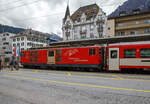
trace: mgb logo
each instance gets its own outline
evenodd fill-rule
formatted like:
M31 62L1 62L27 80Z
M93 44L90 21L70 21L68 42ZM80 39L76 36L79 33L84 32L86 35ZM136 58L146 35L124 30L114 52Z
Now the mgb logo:
M74 50L69 50L64 54L67 56L71 56L79 52L78 49L72 49Z

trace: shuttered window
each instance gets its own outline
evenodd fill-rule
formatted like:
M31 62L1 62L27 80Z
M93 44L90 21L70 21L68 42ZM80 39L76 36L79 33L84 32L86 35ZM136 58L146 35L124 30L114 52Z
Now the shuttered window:
M56 57L56 62L62 62L62 57Z
M62 55L62 50L56 50L56 55Z
M89 48L89 55L95 55L96 53L95 52L95 48L91 48L90 50Z

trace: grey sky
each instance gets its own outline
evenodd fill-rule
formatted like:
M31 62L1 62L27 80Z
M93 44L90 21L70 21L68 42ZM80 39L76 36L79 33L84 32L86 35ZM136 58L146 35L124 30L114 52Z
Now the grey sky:
M8 25L25 28L31 28L40 31L49 33L53 32L58 34L61 36L62 36L61 32L62 20L65 14L67 3L68 0L0 0L0 23L3 24ZM88 4L97 3L103 10L107 15L114 11L116 8L124 2L127 0L81 0L70 0L69 5L71 13L71 14L77 9L81 6L88 5Z

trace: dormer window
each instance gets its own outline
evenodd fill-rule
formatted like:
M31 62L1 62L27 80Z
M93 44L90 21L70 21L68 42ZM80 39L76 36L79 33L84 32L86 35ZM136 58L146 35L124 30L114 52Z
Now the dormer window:
M88 15L88 9L85 13L85 15Z
M133 14L139 14L140 13L140 9L135 9L134 11L133 9Z
M123 16L127 15L126 11L121 11L123 12L120 12L119 16Z
M91 12L96 13L96 8L93 8L93 11Z

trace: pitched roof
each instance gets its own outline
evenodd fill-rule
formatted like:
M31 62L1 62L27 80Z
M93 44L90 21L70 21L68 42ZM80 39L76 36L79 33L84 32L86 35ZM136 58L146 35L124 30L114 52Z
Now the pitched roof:
M82 14L85 13L86 17L87 16L86 20L89 20L94 17L95 18L99 11L99 6L96 4L91 4L93 5L89 5L81 7L76 11L72 14L71 18L73 22L77 20L79 22Z
M64 19L65 22L67 18L67 16L70 16L70 12L68 4L67 6L66 13Z
M150 11L150 0L126 0L128 1L124 2L124 4L120 6L112 13L107 17L111 18L120 17L120 15L123 11L125 14L126 15L134 15L134 11L135 13L138 9L139 13L143 13L148 12Z

